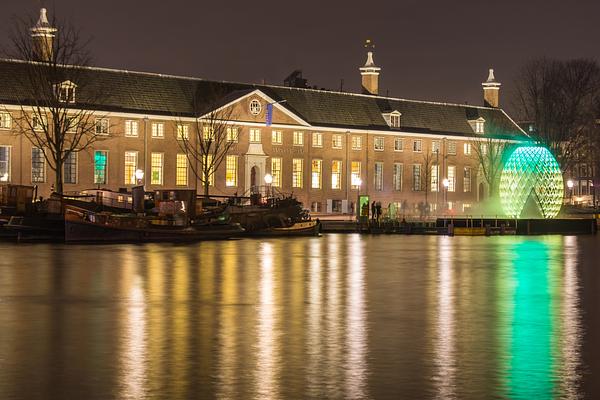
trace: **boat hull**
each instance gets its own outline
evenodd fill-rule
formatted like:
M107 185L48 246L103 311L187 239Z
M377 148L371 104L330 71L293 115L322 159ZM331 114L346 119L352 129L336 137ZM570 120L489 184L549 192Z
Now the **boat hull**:
M296 223L289 227L268 228L246 233L245 236L258 237L280 237L309 236L318 236L320 232L320 223L316 221L305 221Z

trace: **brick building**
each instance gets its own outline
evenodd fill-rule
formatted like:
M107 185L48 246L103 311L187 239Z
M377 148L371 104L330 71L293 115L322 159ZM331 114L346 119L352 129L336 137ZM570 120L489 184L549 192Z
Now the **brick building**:
M498 105L499 84L495 81L492 70L483 87L486 107L399 99L377 95L380 70L369 50L366 64L360 68L364 92L360 94L280 86L207 81L202 79L100 68L83 68L80 74L106 90L111 95L100 104L87 105L97 111L96 132L103 137L91 147L73 154L64 167L65 193L100 187L116 190L136 185L135 170L145 171L144 183L147 189L192 188L202 191L177 141L177 131L197 120L191 104L202 101L217 89L224 94L220 107L233 109L230 125L237 131L230 154L215 172L210 192L219 195L247 194L256 186L262 185L265 174L272 174L274 190L293 194L314 211L329 212L351 212L358 194L367 194L383 204L396 203L410 210L425 200L425 192L434 209L449 207L459 213L483 198L487 191L472 146L475 140L492 136L499 139L521 140L527 136ZM15 78L24 73L27 62L0 59L0 181L37 186L42 195L49 194L53 180L52 173L38 150L21 135L16 135L13 121L22 111L23 96ZM266 109L272 109L271 117L267 124ZM77 81L73 107L77 106ZM447 187L441 184L447 178Z

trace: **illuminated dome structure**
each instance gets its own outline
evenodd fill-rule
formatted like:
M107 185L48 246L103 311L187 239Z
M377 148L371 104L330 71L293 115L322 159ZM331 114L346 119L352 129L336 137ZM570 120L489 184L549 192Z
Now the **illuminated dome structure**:
M563 200L564 190L562 173L557 161L548 149L541 146L527 145L518 147L513 151L505 163L501 174L500 185L500 197L502 206L506 214L514 218L522 217L527 204L534 203L542 217L547 219L556 217L560 210Z

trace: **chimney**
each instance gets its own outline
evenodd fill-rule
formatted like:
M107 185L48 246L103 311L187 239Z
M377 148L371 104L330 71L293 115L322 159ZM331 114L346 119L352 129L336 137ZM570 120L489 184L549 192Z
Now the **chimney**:
M498 108L499 106L499 91L501 84L495 80L494 73L494 69L489 69L489 74L486 82L483 82L482 85L484 93L484 106Z
M43 7L40 11L40 16L35 26L31 28L31 35L33 43L33 56L35 61L41 61L48 62L53 59L53 46L55 35L57 29L52 27L49 23L47 17L47 10Z
M368 39L365 43L364 47L368 49L366 62L364 66L360 68L362 79L362 85L363 93L366 94L378 95L378 81L380 68L376 66L373 60L373 54L374 44Z

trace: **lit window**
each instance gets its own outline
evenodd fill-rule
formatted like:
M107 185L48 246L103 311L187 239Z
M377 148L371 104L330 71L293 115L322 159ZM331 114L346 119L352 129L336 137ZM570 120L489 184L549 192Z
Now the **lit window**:
M478 134L483 134L485 129L485 121L482 119L475 121L475 132Z
M311 187L314 189L320 189L321 187L322 162L322 160L314 159L316 160L312 160L312 169L311 167L312 174Z
M380 191L384 190L383 189L383 162L375 162L374 177L374 184L375 190Z
M316 132L312 134L312 146L315 147L322 147L323 143L323 138L322 133L320 133Z
M393 178L393 187L395 191L400 191L402 190L403 178L403 164L399 163L394 163Z
M485 144L481 144L480 151L481 149L481 155L485 156L486 155L487 155L488 148L487 144L483 143Z
M10 113L6 112L0 112L0 129L10 129L12 125L12 118Z
M125 136L132 137L137 137L138 135L138 122L133 120L126 120L125 123Z
M436 192L438 191L439 183L439 166L437 165L432 165L431 168L431 192Z
M400 126L400 113L392 113L390 116L390 126L395 128L399 128Z
M351 138L352 144L352 149L355 150L360 150L362 147L362 137L360 136L352 136L352 140Z
M0 182L10 182L10 152L11 148L8 146L0 146Z
M108 151L94 151L94 184L107 184L107 161Z
M60 84L55 86L56 93L59 102L68 103L75 103L75 94L76 86L73 82L69 81L65 81Z
M261 143L261 134L260 129L252 128L249 131L249 139L250 143Z
M337 149L341 149L342 147L343 139L342 135L338 134L334 134L333 136L332 134L332 148Z
M359 188L361 184L361 162L359 161L352 161L351 164L351 184L353 189L359 189Z
M374 140L374 149L377 151L383 151L384 149L384 138L382 137L375 137Z
M414 140L413 141L413 152L421 152L422 150L422 140L420 139L416 139Z
M394 151L403 151L403 138L399 137L396 137L394 141Z
M448 191L451 192L455 192L456 172L456 167L454 166L448 166L448 172L447 176L448 182Z
M413 167L413 191L420 191L421 189L421 165L419 164L414 164Z
M163 165L164 153L156 153L152 152L151 155L151 185L163 185Z
M109 129L110 125L109 120L108 118L99 118L101 119L96 119L95 124L95 131L97 135L108 135L109 133Z
M455 141L449 141L448 144L448 154L451 155L456 155L457 151L457 145Z
M272 132L272 144L274 144L278 145L282 144L282 131L275 130L273 131Z
M341 189L342 175L342 161L337 160L333 160L332 163L331 177L332 181L331 185L332 189Z
M257 100L255 99L252 99L249 105L250 113L255 116L260 114L262 109L261 103Z
M35 131L44 131L49 128L48 127L48 123L47 116L43 114L34 114L32 117L32 126Z
M466 166L468 167L464 167L463 186L464 193L465 192L471 192L471 167Z
M188 162L186 154L179 153L176 157L176 186L188 186Z
M292 160L293 164L292 187L297 188L302 188L303 186L303 159L296 159L296 158Z
M440 142L439 140L436 140L432 141L432 153L437 154L441 153L440 152Z
M467 155L471 155L472 151L472 148L471 143L464 143L464 154Z
M164 138L164 123L160 122L153 122L151 126L151 136L154 138Z
M303 132L299 131L294 131L293 134L293 145L296 146L302 146L304 145L303 136Z
M80 118L78 117L66 117L64 121L65 121L65 127L67 132L77 132L78 126L79 126Z
M138 151L126 151L124 161L124 184L129 185L135 185L137 182L135 174L137 167Z
M272 158L271 160L271 164L272 186L274 187L281 187L282 175L282 159L280 158Z
M189 125L185 124L177 124L176 126L177 136L177 140L189 140ZM205 140L208 140L205 133Z
M77 184L77 171L78 157L76 152L69 152L64 162L63 167L63 182L67 184Z
M203 156L203 168L202 173L201 175L203 180L205 180L205 171L209 172L208 173L208 183L209 187L214 185L214 174L213 155L211 154L206 154L204 155Z
M46 178L46 167L45 158L43 152L40 148L33 147L31 155L31 183L40 183L45 182Z
M237 181L238 157L235 155L228 155L226 158L226 187L233 187L237 186Z
M227 141L237 143L239 138L238 127L227 127L226 131L227 137Z

